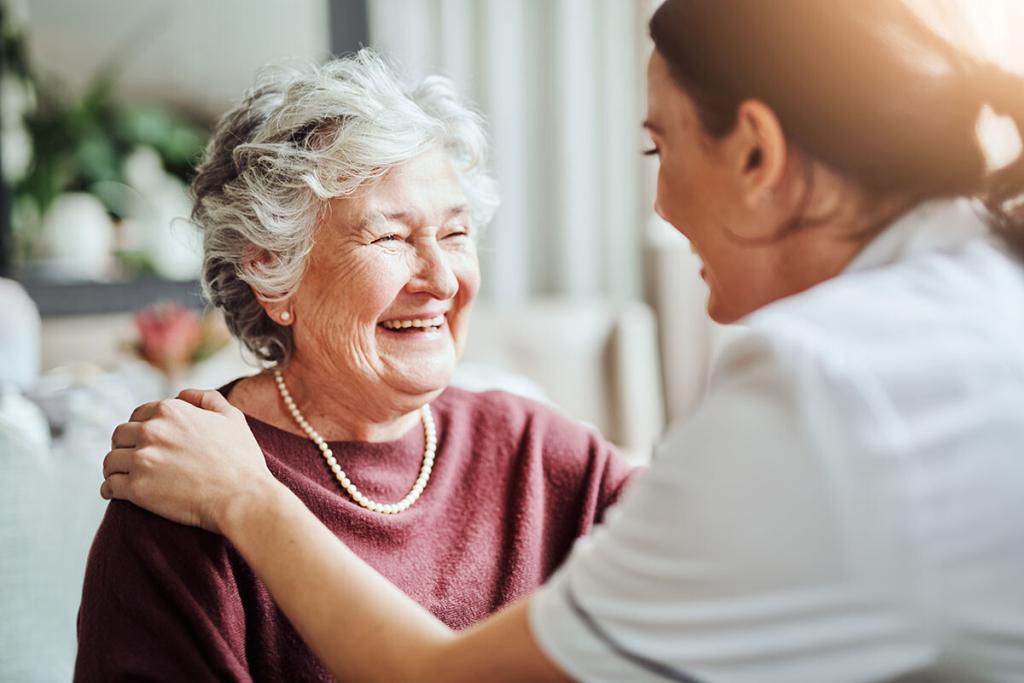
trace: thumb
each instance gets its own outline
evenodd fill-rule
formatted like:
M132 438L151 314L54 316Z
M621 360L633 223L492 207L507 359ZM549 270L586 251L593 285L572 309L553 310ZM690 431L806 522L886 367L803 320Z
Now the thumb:
M234 408L219 391L213 390L185 389L178 394L177 398L187 402L201 409L222 413L226 413Z

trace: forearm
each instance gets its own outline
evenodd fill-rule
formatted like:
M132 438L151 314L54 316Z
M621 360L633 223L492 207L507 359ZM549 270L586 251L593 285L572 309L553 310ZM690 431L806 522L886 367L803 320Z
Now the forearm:
M222 530L256 572L306 642L339 680L368 681L414 681L433 668L441 652L456 637L451 630L368 566L321 524L293 493L278 483L255 496L241 500L226 511Z
M301 636L333 673L342 680L373 681L557 681L565 680L540 652L530 635L524 603L496 615L464 635L457 635L364 563L314 517L294 494L273 478L243 416L217 392L183 392L182 399L146 404L135 410L132 421L118 427L112 440L115 446L104 460L103 496L128 500L179 523L199 526L226 536L263 581Z
M562 683L570 680L541 653L530 632L527 619L528 602L522 600L462 634L456 634L369 567L317 520L293 493L276 482L257 495L243 497L225 513L221 530L244 556L307 643L339 680L400 682L518 681Z
M184 391L181 398L140 405L129 422L115 429L112 451L103 459L103 497L124 499L180 523L197 525L223 534L246 559L309 646L338 679L361 681L565 681L540 651L529 632L524 603L504 611L459 637L352 553L282 483L272 477L244 416L215 391Z

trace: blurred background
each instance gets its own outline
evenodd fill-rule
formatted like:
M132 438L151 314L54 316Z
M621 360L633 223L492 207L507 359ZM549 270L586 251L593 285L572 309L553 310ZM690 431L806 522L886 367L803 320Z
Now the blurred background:
M655 167L643 150L644 66L650 48L645 25L658 0L137 0L0 0L0 152L3 182L0 197L0 579L0 681L69 680L75 649L74 625L86 553L105 505L99 498L100 466L112 430L139 403L173 393L185 385L211 387L255 371L204 304L198 284L199 238L189 221L188 181L213 123L246 90L259 66L279 60L320 60L371 45L396 62L411 80L432 73L448 74L488 119L503 204L480 244L484 285L456 383L469 388L504 388L544 400L601 429L629 457L641 463L668 421L686 418L700 399L714 350L732 333L707 322L698 264L683 238L652 214ZM956 41L1012 68L1024 67L1010 27L1023 25L1024 5L1014 0L912 0L929 21ZM1017 139L992 123L992 149L1010 154Z

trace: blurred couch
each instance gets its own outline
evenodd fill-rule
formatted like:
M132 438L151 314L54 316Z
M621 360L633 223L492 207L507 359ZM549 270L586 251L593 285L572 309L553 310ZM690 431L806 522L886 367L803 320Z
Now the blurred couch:
M641 464L648 461L650 449L664 428L664 407L656 321L650 308L639 302L616 304L598 300L580 301L547 298L515 306L494 307L476 306L462 366L454 379L456 384L475 389L470 367L495 367L510 375L529 378L541 388L551 403L571 416L595 426L630 459Z

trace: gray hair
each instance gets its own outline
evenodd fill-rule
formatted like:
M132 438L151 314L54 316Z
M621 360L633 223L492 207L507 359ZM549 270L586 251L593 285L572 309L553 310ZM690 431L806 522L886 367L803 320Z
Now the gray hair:
M288 298L301 281L316 229L331 198L351 196L365 183L381 177L389 170L439 144L451 157L478 229L488 224L498 204L497 185L486 170L487 145L482 118L458 97L449 79L431 75L414 88L406 87L387 64L373 52L365 48L354 55L332 60L320 66L267 68L260 72L253 88L218 123L191 186L194 203L192 219L202 229L204 253L202 283L207 299L223 311L230 331L263 363L287 363L293 351L291 328L277 325L264 311L253 290L266 300L279 301Z

